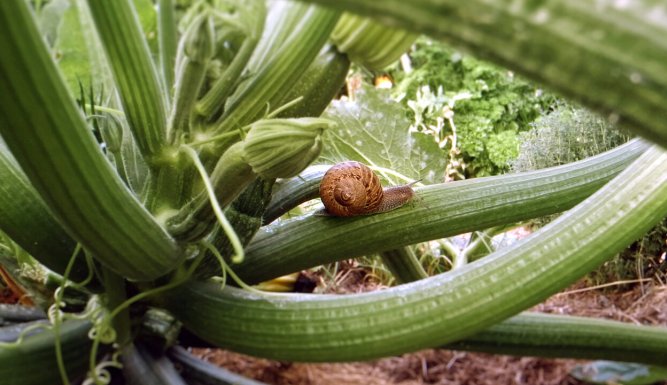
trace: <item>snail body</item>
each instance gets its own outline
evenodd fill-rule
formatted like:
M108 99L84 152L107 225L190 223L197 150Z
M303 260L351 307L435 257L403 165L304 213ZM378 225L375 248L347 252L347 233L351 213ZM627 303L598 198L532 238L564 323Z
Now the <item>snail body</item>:
M319 190L321 199L325 207L326 213L333 216L353 216L366 215L386 212L397 208L411 201L415 195L411 185L407 185L383 188L379 179L367 165L354 161L346 161L335 165L326 172L321 182Z

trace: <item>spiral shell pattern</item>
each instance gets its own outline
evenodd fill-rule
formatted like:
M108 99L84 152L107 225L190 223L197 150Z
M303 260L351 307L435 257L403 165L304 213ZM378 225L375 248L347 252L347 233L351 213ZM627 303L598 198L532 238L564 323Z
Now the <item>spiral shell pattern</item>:
M326 172L320 185L320 196L328 214L335 216L350 216L370 214L377 212L383 200L383 189L379 179L368 166L354 161L347 161L335 165Z

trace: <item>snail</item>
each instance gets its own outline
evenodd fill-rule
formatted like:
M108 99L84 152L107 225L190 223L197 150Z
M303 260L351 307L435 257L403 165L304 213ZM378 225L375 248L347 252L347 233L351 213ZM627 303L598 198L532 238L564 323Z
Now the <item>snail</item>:
M354 161L346 161L332 166L325 174L320 184L320 197L325 207L326 214L333 216L353 216L366 215L385 212L395 209L411 201L415 194L411 184L385 188L383 189L379 179L367 165Z

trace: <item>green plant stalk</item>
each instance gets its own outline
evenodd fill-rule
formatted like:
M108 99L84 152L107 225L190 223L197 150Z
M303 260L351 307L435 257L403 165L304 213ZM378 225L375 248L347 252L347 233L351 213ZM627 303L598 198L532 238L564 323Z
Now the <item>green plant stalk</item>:
M665 353L656 348L665 338L665 329L644 327L617 322L588 318L556 315L531 312L524 312L464 339L441 347L446 349L472 351L507 355L594 359L606 359L624 361L636 361L651 364L663 364ZM382 253L383 261L398 280L403 283L414 282L428 277L426 273L410 266L411 258L401 258L401 253L386 255ZM492 233L498 228L489 229Z
M462 2L454 0L423 0L413 1L393 0L381 2L370 0L308 0L338 9L376 18L380 21L447 41L456 46L472 51L479 56L510 68L606 115L628 128L667 147L667 121L663 107L667 102L667 70L667 45L663 38L667 33L667 18L651 0L642 0L622 5L611 2L604 4L571 0L516 4L510 0L491 2L480 0Z
M225 211L225 215L233 227L243 246L247 245L261 226L263 213L271 194L272 181L265 181L257 177ZM221 273L221 267L219 262L215 256L208 252L194 273L198 279L205 279ZM228 237L219 229L209 236L210 241L222 255L228 258L234 254L233 246Z
M446 349L471 351L521 356L533 356L559 358L601 359L628 362L638 362L646 364L665 365L667 354L665 350L667 328L642 326L614 321L599 319L528 312L524 312L463 340L445 345Z
M664 339L665 329L636 327L638 326L588 318L553 315L538 313L524 312L459 341L445 345L445 349L460 350L512 355L569 358L607 359L625 361L637 361L652 364L664 363L663 353L652 352L648 347L655 346L656 342ZM401 253L386 255L382 253L383 261L398 280L403 283L418 281L427 277L426 273L405 265L411 263L411 258L401 258Z
M196 110L199 115L206 117L210 117L223 106L225 101L230 94L234 91L233 86L239 79L257 43L257 40L249 37L246 37L231 64L201 99L196 103Z
M298 98L303 98L296 104L286 109L276 116L281 118L298 117L319 117L343 86L350 67L350 62L346 55L340 52L332 45L325 45L319 54L306 70L298 81L283 98L280 104L285 104Z
M103 284L105 289L103 298L105 307L111 311L124 303L127 299L126 281L114 272L106 268L102 268L102 276ZM129 309L124 309L114 316L111 322L117 336L115 342L122 346L130 343L132 339L131 334L130 316Z
M0 48L4 53L0 59L0 88L4 89L0 97L0 132L23 170L57 220L73 238L94 254L100 262L128 278L138 280L151 280L172 270L180 261L182 254L176 244L137 200L114 171L100 150L81 113L69 94L35 25L27 5L19 0L0 2L0 37Z
M273 55L234 92L227 101L224 113L215 128L215 133L224 133L244 126L262 117L268 106L272 109L277 108L285 93L298 79L317 55L327 40L341 13L314 6L310 6L298 24L280 24L281 28L287 28L291 30L288 38ZM289 12L291 5L285 10ZM266 36L269 32L275 31L265 31Z
M183 52L176 76L176 80L172 110L168 122L168 135L171 143L181 143L189 137L191 129L191 119L194 107L202 87L209 62L213 56L215 35L212 18L205 13L196 17L183 36L179 48Z
M268 224L274 221L298 205L319 196L319 188L320 182L324 174L331 166L329 165L315 165L307 168L295 178L280 180L276 182L271 200L264 214L264 224Z
M495 250L491 243L494 236L508 229L503 226L499 226L480 231L473 232L467 245L461 252L467 260L472 261L479 259L489 254Z
M405 246L405 247L384 251L379 254L385 267L387 267L399 284L411 282L429 277L413 251L409 246Z
M257 45L247 65L247 70L251 73L255 73L265 66L268 61L283 49L294 29L298 27L299 23L305 18L312 7L308 4L297 2L272 2L267 4L267 12L262 32Z
M221 76L211 87L195 106L198 114L207 118L213 117L214 113L220 110L228 96L235 90L234 86L241 76L247 65L255 49L262 34L266 17L266 5L261 1L252 1L253 6L255 22L250 33L246 35L240 48L231 63Z
M192 282L166 294L162 302L189 329L205 340L239 352L282 360L301 361L348 361L370 359L438 346L465 338L483 330L545 299L578 279L610 258L641 235L667 214L667 154L654 145L617 176L594 194L561 217L522 241L451 272L381 291L343 296L331 295L261 295L230 287L222 290L214 283ZM665 356L667 345L662 340L650 347L635 347ZM667 338L666 330L661 328L663 337ZM504 210L519 210L506 206Z
M176 24L174 12L174 4L173 0L159 0L157 9L158 13L158 34L161 71L166 90L170 91L174 84L174 71L177 43L177 37Z
M186 172L179 168L178 160L170 156L174 148L168 148L167 95L152 60L150 52L131 2L126 0L110 2L95 0L89 0L90 9L112 70L126 117L138 147L149 167L153 178L143 198L149 211L158 216L180 207L189 197Z
M45 203L39 196L4 145L0 142L0 179L2 183L0 187L0 229L5 233L15 242L46 267L62 275L76 246L76 242L66 233L49 211ZM87 269L83 261L78 261L71 273L71 278L77 281L84 279L87 273Z
M52 383L55 378L60 378L54 350L54 334L50 329L26 338L17 348L0 346L0 383L16 385L38 385ZM63 323L60 328L60 338L62 346L62 352L68 375L70 379L79 378L84 375L88 366L88 353L91 347L91 341L88 337L88 333L92 325L88 321L72 320Z
M109 61L116 82L117 88L126 117L139 148L149 165L153 165L153 158L160 155L166 141L166 128L167 102L163 88L159 80L158 73L152 61L150 52L131 1L125 0L114 1L88 0L89 7Z
M371 70L379 71L398 60L401 55L407 52L419 35L399 28L389 27L374 20L356 15L345 13L341 17L331 36L332 41L340 51L347 54L353 62L363 65ZM379 40L383 43L378 44Z
M238 142L227 149L216 165L211 175L211 182L215 189L216 197L221 208L225 208L242 193L245 188L256 179L257 175L253 172L251 166L243 159L243 142ZM173 217L168 221L168 229L171 235L182 242L188 242L200 239L211 231L215 223L215 216L207 192L203 191L184 207Z
M635 141L603 154L567 165L531 172L453 182L416 188L417 198L410 205L382 214L350 218L327 217L310 215L276 223L260 230L248 247L245 261L234 268L237 274L248 283L256 283L321 264L396 248L416 243L450 236L563 211L577 204L618 173L645 150L646 143Z

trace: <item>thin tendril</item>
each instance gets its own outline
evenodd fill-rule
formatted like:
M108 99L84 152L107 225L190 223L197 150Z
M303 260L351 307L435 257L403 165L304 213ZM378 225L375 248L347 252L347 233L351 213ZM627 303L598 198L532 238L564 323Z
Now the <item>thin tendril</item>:
M191 146L198 146L207 144L215 142L224 139L238 135L239 136L241 136L242 132L243 132L241 128L241 132L237 131L226 132L226 133L221 134L202 140L190 142L188 145Z
M275 110L267 114L266 118L271 119L269 118L273 118L285 110L295 105L303 100L303 96L300 96L286 103Z
M254 288L250 286L241 280L233 271L226 262L223 257L217 249L210 243L202 240L201 242L203 246L211 252L218 260L224 273L227 272L237 285L244 289L255 293L264 295L266 293L260 290ZM223 288L225 282L223 280Z
M55 298L53 307L54 311L52 312L53 318L51 321L53 325L55 352L60 376L63 384L66 385L70 385L62 353L62 345L60 335L60 328L62 320L62 316L60 311L62 299L68 278L74 265L77 256L82 249L80 244L77 244L70 259L63 275L63 280L60 286L55 293Z
M205 253L201 253L188 268L184 276L165 285L145 291L130 298L125 301L113 310L110 314L109 318L112 319L122 311L134 303L164 291L169 290L180 285L186 281L191 277L195 270L203 259Z
M87 103L84 105L88 108L93 108L98 111L105 112L112 114L115 114L120 116L124 116L124 112L120 110L94 104Z
M211 205L220 225L232 244L235 254L232 258L233 263L239 263L243 261L244 257L244 252L242 244L236 233L224 214L217 200L212 184L208 175L195 150L186 145L182 145L180 149L191 158L201 177L206 189Z
M46 323L39 322L28 326L21 330L16 340L11 342L0 342L0 347L4 348L13 349L18 347L24 340L28 335L32 331L41 329L48 330L52 329L52 326Z

